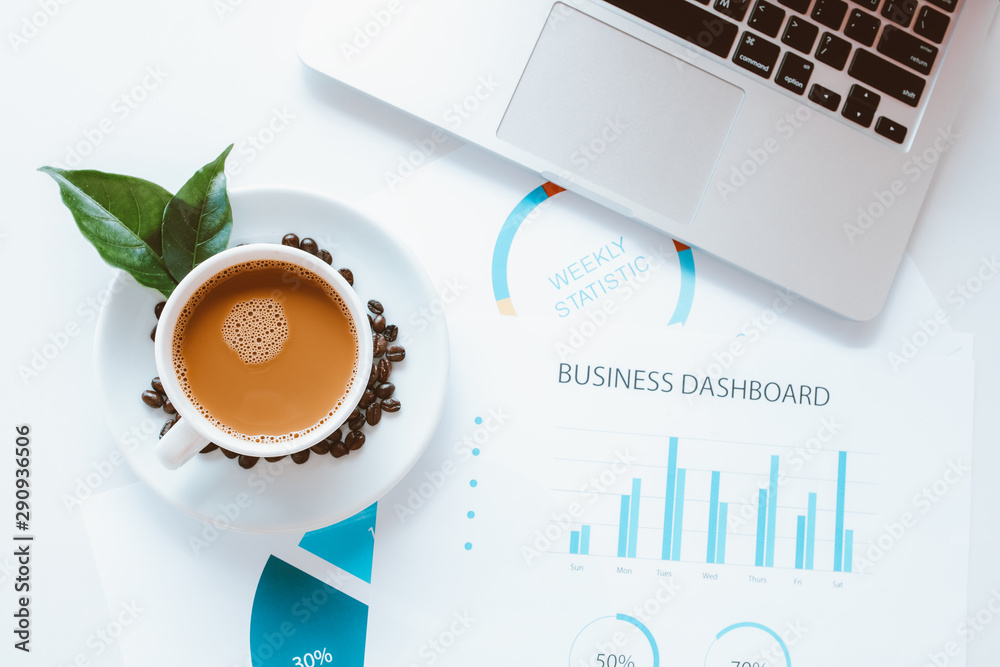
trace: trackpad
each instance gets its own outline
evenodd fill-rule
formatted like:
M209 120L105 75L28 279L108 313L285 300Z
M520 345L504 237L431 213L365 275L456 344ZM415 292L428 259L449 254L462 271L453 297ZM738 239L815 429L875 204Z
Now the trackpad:
M683 224L692 221L730 132L744 96L743 90L564 4L556 3L540 36L498 130L497 137L553 163L561 169Z

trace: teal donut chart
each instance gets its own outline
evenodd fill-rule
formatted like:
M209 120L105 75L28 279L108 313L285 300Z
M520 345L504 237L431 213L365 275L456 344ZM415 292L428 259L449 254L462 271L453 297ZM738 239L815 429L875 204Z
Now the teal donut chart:
M606 616L598 618L590 622L581 629L574 640L574 645L586 631L590 627L599 622L611 619L627 623L635 627L643 635L650 645L653 664L649 667L659 667L660 663L660 658L657 644L652 634L649 630L642 622L635 618L625 614L619 613L613 616ZM573 667L572 658L572 654L570 657L570 667Z
M720 631L716 636L716 640L720 639L731 631L743 628L750 628L760 630L771 636L775 640L782 650L786 661L785 667L791 667L790 655L787 646L780 636L772 629L764 625L753 622L740 622L729 626Z
M515 206L502 225L494 249L492 261L492 280L494 295L500 314L513 316L517 314L511 298L508 282L508 266L510 250L517 232L523 223L535 208L548 199L563 191L563 188L550 182L546 182L529 193ZM695 288L695 265L691 247L674 240L681 271L681 281L678 299L668 325L685 324L692 308Z

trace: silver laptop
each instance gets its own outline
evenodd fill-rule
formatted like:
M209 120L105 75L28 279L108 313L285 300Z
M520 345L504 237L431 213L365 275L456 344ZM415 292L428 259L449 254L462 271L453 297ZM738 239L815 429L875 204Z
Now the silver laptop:
M952 128L959 100L999 5L996 0L409 0L317 0L303 23L298 52L308 66L537 172L542 177L717 256L847 317L866 321L882 308L938 161L959 138Z

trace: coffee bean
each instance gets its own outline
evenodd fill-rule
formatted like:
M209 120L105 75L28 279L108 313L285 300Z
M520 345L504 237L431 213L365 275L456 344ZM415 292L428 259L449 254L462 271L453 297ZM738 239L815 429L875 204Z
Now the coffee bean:
M365 422L365 415L359 409L355 409L347 423L350 430L354 431L362 428Z
M152 379L151 384L152 389L158 393L165 395L165 392L161 381L158 376Z
M286 246L295 247L299 247L299 238L296 234L292 233L287 233L282 239L281 243Z
M391 397L395 389L394 383L386 382L376 386L374 390L375 395L380 399L385 399Z
M259 460L259 457L250 456L246 455L240 455L238 458L238 463L241 467L245 469L249 469L255 466Z
M329 265L332 265L332 256L329 251L325 250L326 249L322 249L318 251L317 256L323 261Z
M326 443L326 441L322 441L314 445L310 449L311 451L319 455L325 455L329 453L330 449L330 444Z
M376 398L375 392L370 389L366 389L359 403L359 407L365 409L375 402Z
M395 345L388 348L386 352L386 358L392 362L401 362L405 357L405 349L399 345Z
M346 268L342 268L338 271L342 276L348 283L352 288L354 284L354 278L353 273L350 269Z
M310 455L310 449L306 449L301 451L291 454L291 458L293 462L300 465L305 463L309 459Z
M349 450L344 442L338 441L331 446L330 452L334 458L339 458L349 453Z
M142 392L141 397L144 403L153 408L158 408L162 407L164 403L163 398L158 392L150 390L146 390Z
M392 371L392 363L387 359L384 358L379 360L377 364L378 374L377 378L379 383L387 382Z
M224 448L220 447L220 451L229 459L233 459L241 456L237 453Z
M367 314L367 317L370 327L373 327L373 322L374 322L371 314Z
M399 411L401 406L400 402L396 399L385 399L387 400L382 400L380 404L383 411L387 412L394 413Z
M281 456L265 457L265 461L270 462L276 462L286 458L286 455L279 455Z
M317 255L319 249L318 245L314 239L308 237L302 239L299 244L300 249L309 253L313 255Z
M165 422L163 426L159 435L160 438L164 437L169 430L173 427L177 420L178 419L170 419Z
M372 299L368 301L368 307L370 311L374 314L381 314L384 312L384 308L382 304L377 300Z
M204 448L200 450L200 453L205 454L209 453L219 448L219 446L214 443L210 442Z
M376 359L382 356L386 353L387 347L387 342L384 336L379 333L374 334L373 349L373 355Z
M338 428L329 436L325 439L332 445L337 442L340 442L342 438L342 431Z
M379 314L374 317L371 324L374 332L380 333L384 333L386 326L386 320L383 315Z
M150 337L155 343L156 326L154 326L150 333Z
M154 314L157 320L159 319L166 304L165 300L157 303L154 307Z
M378 382L378 369L377 365L373 362L369 378L366 386L370 389L374 387Z
M374 426L380 421L382 414L382 409L379 403L373 403L366 409L366 420L369 425Z
M398 333L398 327L395 325L387 325L384 331L384 334L388 342L393 342L397 339Z
M365 436L363 432L359 430L351 430L346 437L345 444L349 450L353 451L361 448L365 441Z
M171 414L176 414L176 409L168 397L163 404L163 409L166 413Z

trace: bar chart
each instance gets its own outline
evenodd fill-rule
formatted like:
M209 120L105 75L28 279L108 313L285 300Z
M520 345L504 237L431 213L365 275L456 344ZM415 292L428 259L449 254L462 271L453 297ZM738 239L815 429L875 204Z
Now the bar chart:
M873 513L864 507L873 487L871 454L830 448L805 457L794 455L794 448L772 446L777 453L762 453L767 443L747 445L668 436L645 448L644 459L626 466L608 461L610 467L602 473L606 486L594 478L582 489L574 491L569 483L557 492L587 498L579 525L569 533L569 555L701 563L850 573L854 569L855 531ZM591 458L561 457L567 467L601 464L591 450ZM852 479L854 460L866 470L869 479ZM665 461L649 453L663 450Z

